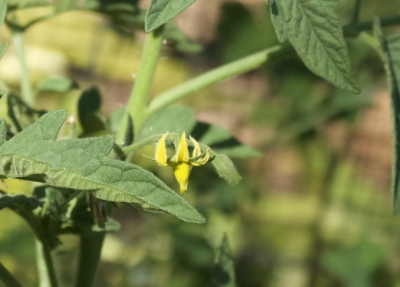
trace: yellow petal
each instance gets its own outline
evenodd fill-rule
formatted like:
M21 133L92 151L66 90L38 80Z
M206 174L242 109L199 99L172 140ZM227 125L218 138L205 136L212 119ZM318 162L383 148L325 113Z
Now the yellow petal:
M209 153L209 149L207 149L207 150L203 157L200 158L196 160L190 161L190 164L194 166L200 166L205 164L208 162L210 155Z
M190 168L191 168L189 163L183 163L185 162L181 163L180 163L172 165L173 171L176 179L180 186L180 193L184 193L187 191L188 181L190 173Z
M198 143L193 137L189 136L189 137L191 140L194 146L194 149L192 155L193 158L197 157L201 155L201 149L199 144Z
M176 163L180 163L183 162L188 163L189 161L189 154L188 147L186 139L186 135L185 132L183 132L179 143L178 145L178 149L176 153L176 154L172 160L173 161Z
M168 132L161 137L156 146L155 155L155 159L159 166L166 166L168 165L167 160L168 159L167 154L165 141L167 136L168 136Z

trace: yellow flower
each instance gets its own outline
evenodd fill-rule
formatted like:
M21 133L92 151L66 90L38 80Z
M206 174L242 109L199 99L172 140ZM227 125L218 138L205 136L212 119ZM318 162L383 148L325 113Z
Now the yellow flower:
M185 132L183 132L177 148L177 150L174 156L169 159L167 155L166 144L165 142L168 135L168 132L161 137L156 146L155 157L156 162L161 166L170 166L173 170L176 179L180 186L180 193L185 193L187 190L188 181L190 173L192 166L198 166L206 164L208 161L210 156L209 154L209 150L207 149L206 153L202 153L200 146L197 141L192 138L191 136L189 137L194 147L191 158L189 154L188 146Z

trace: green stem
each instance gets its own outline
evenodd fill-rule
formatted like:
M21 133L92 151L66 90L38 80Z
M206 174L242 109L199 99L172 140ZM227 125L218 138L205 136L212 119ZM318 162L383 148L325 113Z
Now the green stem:
M95 280L96 271L101 254L101 250L105 235L105 232L94 232L87 236L81 236L80 243L80 249L78 271L76 284L75 287L89 287L93 286L94 278Z
M261 66L267 62L286 56L294 50L290 45L277 45L260 52L255 53L235 61L214 69L198 76L162 93L151 102L146 112L147 116L163 108L172 104L196 91L226 79L252 70Z
M0 281L7 287L22 287L22 286L4 266L4 265L0 263Z
M373 22L372 20L370 21L366 21L355 23L351 23L343 27L343 31L345 36L355 37L356 36L361 32L365 30L371 30L373 26ZM380 21L381 27L390 26L398 24L400 24L400 15L395 15L397 16L388 17L384 17L379 19Z
M57 287L58 285L57 279L55 273L53 261L51 255L50 249L45 238L41 238L36 240L37 260L37 265L39 273L39 277L40 287Z
M26 62L25 53L23 34L23 32L19 31L15 31L13 34L12 39L16 49L17 55L19 60L21 79L21 85L22 97L26 104L32 107L34 103L34 97L31 88L31 84L29 76L29 72L28 67Z
M145 119L145 111L148 101L149 94L153 80L156 68L163 39L163 32L164 26L161 27L148 34L143 50L142 58L141 59L137 76L127 107L127 113L133 119L134 131L136 135ZM117 142L119 143L123 142L128 124L128 120L126 116L119 130L117 137Z
M356 0L352 21L352 23L357 23L359 20L360 9L362 0Z

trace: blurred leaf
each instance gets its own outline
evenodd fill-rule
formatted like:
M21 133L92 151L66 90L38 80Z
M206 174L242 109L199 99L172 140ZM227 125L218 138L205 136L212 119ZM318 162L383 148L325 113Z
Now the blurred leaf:
M241 177L237 171L236 168L232 162L229 158L229 157L223 154L216 154L212 162L212 164L215 168L218 174L230 184L233 185L237 184L241 181Z
M277 40L274 35L274 30L270 22L269 16L266 9L260 9L256 12L261 16L256 18L245 5L240 3L224 2L221 12L221 19L218 28L218 33L217 44L220 48L219 54L225 64L264 49L267 47L277 44Z
M34 7L48 6L51 5L51 2L47 0L7 0L8 7L19 9Z
M159 134L163 134L168 131L177 133L179 136L184 131L189 135L193 129L196 124L194 117L194 112L192 108L181 106L170 106L157 112L150 116L143 125L140 131L138 136L137 141L143 140L153 135Z
M94 87L85 90L79 99L78 104L78 113L79 121L82 127L83 131L82 135L85 136L101 131L106 129L103 121L98 114L101 107L101 98L99 90Z
M0 25L2 25L5 19L7 11L7 2L6 0L2 0L1 2L0 0ZM0 54L0 59L1 57L1 52ZM1 47L0 49L1 51Z
M344 40L342 30L336 13L333 8L339 4L338 0L323 1L303 0L305 1L293 0L270 0L271 16L279 41L282 42L289 40L306 66L314 73L324 78L336 86L351 92L358 93L360 90L351 73L348 53L346 44Z
M207 131L200 137L196 137L204 144L209 146L214 152L219 153L225 154L231 157L240 158L244 158L259 157L262 155L260 152L240 143L237 139L232 136L229 131L223 128L213 125L198 123L196 126L194 131L192 132L195 137L196 135L196 127L203 125L202 129Z
M145 31L148 33L154 30L164 24L171 19L177 15L197 0L151 0L146 17L145 22Z
M40 201L33 197L29 197L22 194L8 194L2 191L0 191L0 210L4 208L9 207L15 204L24 203L28 204L28 206L32 209L34 209L42 204Z
M386 54L386 60L387 70L391 85L391 98L392 114L394 146L393 175L392 185L394 200L393 204L394 206L394 214L398 214L400 211L400 34L395 34L388 37L386 41L386 46L383 42L383 47Z
M125 162L110 159L106 157L110 152L114 143L113 136L79 139L71 139L55 142L54 140L66 116L66 112L62 109L45 114L37 121L0 146L0 178L15 178L46 183L49 185L89 191L97 198L107 201L135 203L139 204L143 207L157 208L164 212L172 214L185 221L197 223L203 223L205 218L182 198L151 173L146 171L135 165ZM0 123L1 138L5 138L6 128L6 121L1 118Z
M165 25L164 36L167 41L169 45L174 47L179 51L191 54L196 54L201 52L203 47L199 44L190 39L172 22L169 22Z
M235 287L236 285L235 274L232 255L230 250L228 238L225 233L222 242L217 254L216 259L215 265L212 278L211 287Z
M114 111L109 119L108 124L111 131L115 134L118 132L122 121L125 115L126 109L126 107L122 107Z
M38 92L57 92L62 93L70 91L70 90L78 87L77 83L66 77L54 77L48 78L42 81L37 85L36 90Z
M341 248L324 254L322 261L323 264L331 273L340 278L346 287L372 287L371 280L375 270L382 264L384 263L386 259L383 253L374 245L364 240L353 247L347 248Z
M7 42L3 43L0 47L0 61L5 52L8 46L8 43Z

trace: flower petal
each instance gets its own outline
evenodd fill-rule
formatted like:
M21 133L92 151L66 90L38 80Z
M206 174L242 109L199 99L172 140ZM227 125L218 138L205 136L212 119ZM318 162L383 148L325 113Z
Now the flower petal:
M191 160L190 163L191 165L196 166L200 166L206 164L208 161L210 156L209 149L207 149L206 153L200 158L195 160Z
M167 136L168 136L168 132L161 137L156 146L155 155L155 159L159 166L168 166L168 162L167 164L168 159L167 154L165 141Z
M191 167L189 163L184 162L182 163L173 164L172 166L174 173L176 179L180 186L180 193L185 193L187 190L189 176Z
M173 162L178 163L185 162L183 163L188 163L189 161L189 154L188 147L186 139L186 135L185 132L183 132L179 143L178 145L178 149L175 155L172 160Z

